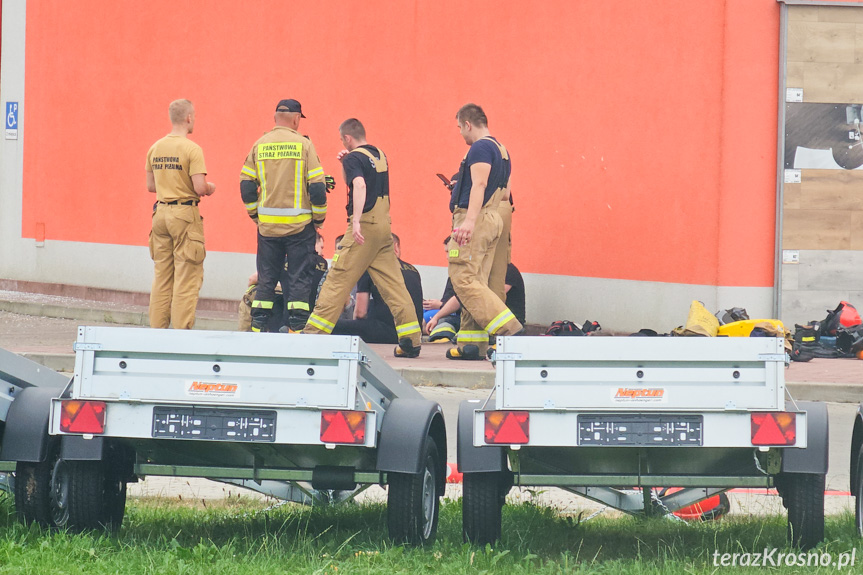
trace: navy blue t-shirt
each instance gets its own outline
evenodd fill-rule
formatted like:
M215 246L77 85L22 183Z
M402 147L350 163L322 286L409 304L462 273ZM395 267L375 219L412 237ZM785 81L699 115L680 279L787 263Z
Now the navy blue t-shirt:
M480 139L472 144L461 166L457 182L453 189L450 204L451 212L455 207L468 208L469 199L472 182L470 168L473 164L480 163L490 164L491 168L484 196L483 205L487 203L496 190L507 185L511 172L511 160L504 160L497 145L489 139Z

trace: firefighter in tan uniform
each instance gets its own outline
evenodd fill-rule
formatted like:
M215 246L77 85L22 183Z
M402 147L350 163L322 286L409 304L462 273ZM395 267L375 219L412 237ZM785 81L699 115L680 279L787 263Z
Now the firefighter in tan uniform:
M268 321L273 312L276 284L281 281L285 305L283 332L299 332L309 317L308 295L313 281L316 228L323 224L326 213L326 187L323 169L311 140L297 132L302 113L300 102L287 98L278 103L275 115L275 127L254 144L241 171L240 182L241 195L248 214L258 224L257 259L258 287L252 306L252 331L267 331Z
M489 275L489 287L506 305L507 301L506 281L508 268L511 261L511 254L512 246L511 237L512 217L514 209L509 183L506 188L499 190L500 198L498 205L498 212L502 222L501 235L496 246ZM489 347L486 355L490 357L495 347L493 336L490 336ZM510 157L504 147L495 141L499 146L501 153L501 157L508 161Z
M194 131L195 111L191 101L181 99L170 103L169 114L172 125L172 132L156 142L147 152L146 173L147 189L156 196L149 242L150 254L155 266L149 306L149 324L154 328L191 329L195 322L195 312L203 277L203 263L205 256L203 224L198 208L201 197L213 194L216 186L206 181L207 172L201 147L186 137Z
M449 246L449 275L455 292L462 304L461 326L457 335L457 346L447 351L447 358L477 360L485 358L489 336L514 334L522 330L523 326L489 286L489 279L496 250L503 228L498 204L508 189L511 168L508 154L503 146L490 136L485 113L476 104L467 104L458 111L456 118L461 135L470 148L463 161L451 197L450 208L453 213L453 237Z
M382 151L367 143L365 129L359 120L351 118L342 123L339 129L341 140L345 148L340 154L348 190L348 227L345 235L339 244L330 269L323 285L313 312L309 317L304 333L331 333L353 287L366 270L392 313L398 338L398 345L394 351L395 357L416 357L420 353L421 331L415 307L405 284L399 263L394 253L389 210L389 184L387 159Z

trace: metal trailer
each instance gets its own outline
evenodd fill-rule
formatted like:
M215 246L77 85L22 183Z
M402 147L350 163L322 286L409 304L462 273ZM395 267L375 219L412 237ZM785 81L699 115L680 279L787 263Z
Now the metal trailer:
M78 529L119 526L123 519L127 484L146 476L200 477L236 484L282 499L306 503L341 501L373 484L388 485L388 528L390 537L398 543L423 544L436 538L439 502L445 488L446 432L440 404L425 399L357 337L99 327L81 327L78 331L74 379L48 399L20 395L10 407L0 459L16 462L16 475L34 478L25 485L15 484L19 515L27 522Z
M851 493L855 498L855 522L858 534L863 538L863 402L858 407L853 426L851 445L850 472L850 483Z
M784 386L785 350L779 338L526 337L498 337L495 389L485 402L469 401L461 403L458 422L458 469L464 473L463 531L465 539L482 544L495 541L501 534L501 508L511 486L555 486L630 514L666 514L735 487L776 487L787 510L791 542L807 549L823 539L825 478L828 466L828 417L824 403L793 401ZM662 492L660 487L675 487L681 490Z
M42 401L46 408L44 425L47 425L47 407L52 396L56 397L59 392L68 384L69 378L16 354L0 348L0 442L2 442L7 424L7 418L13 401L20 396L25 395L33 401ZM16 466L7 462L0 461L0 490L11 490L13 481L11 474Z

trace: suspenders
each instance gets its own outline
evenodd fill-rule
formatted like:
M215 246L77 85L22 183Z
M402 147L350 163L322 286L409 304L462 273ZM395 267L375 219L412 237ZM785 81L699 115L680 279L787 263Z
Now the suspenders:
M387 171L388 167L386 157L382 150L377 150L380 154L380 158L376 158L372 152L367 149L361 147L357 147L351 152L358 152L367 156L370 160L377 173L383 173Z
M510 160L508 152L505 147L490 136L487 136L480 139L490 141L496 145L501 155L502 159L507 164ZM460 166L458 178L461 183L464 177L466 154L465 155ZM502 183L504 184L495 190L495 193L503 189L508 188L509 183L508 179ZM454 198L450 206L451 210L458 205L460 198ZM465 191L459 187L461 194L470 192L469 190Z

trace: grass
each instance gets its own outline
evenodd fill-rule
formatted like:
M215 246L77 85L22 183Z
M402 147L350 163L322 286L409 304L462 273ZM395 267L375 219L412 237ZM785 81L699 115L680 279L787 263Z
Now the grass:
M17 523L10 497L0 494L0 574L207 574L291 574L298 573L349 574L431 573L438 574L483 573L591 573L660 574L668 573L763 572L762 568L714 567L712 553L759 551L772 546L786 552L784 517L729 518L708 524L687 524L660 519L610 518L601 516L585 522L533 504L509 505L504 509L504 539L495 547L477 548L461 543L461 501L447 501L442 507L438 541L428 549L396 548L386 541L386 506L377 504L316 508L288 505L265 512L263 502L229 499L205 504L155 498L131 499L119 534L50 532ZM826 541L817 549L837 555L857 548L857 567L844 572L858 572L863 561L863 547L855 532L851 514L827 518ZM835 573L837 568L780 568L771 568L777 572Z

